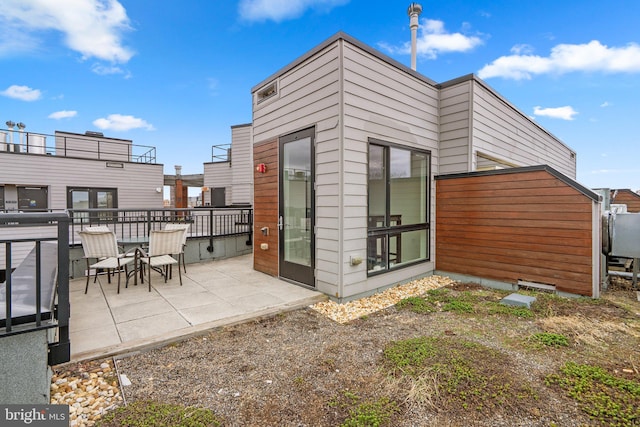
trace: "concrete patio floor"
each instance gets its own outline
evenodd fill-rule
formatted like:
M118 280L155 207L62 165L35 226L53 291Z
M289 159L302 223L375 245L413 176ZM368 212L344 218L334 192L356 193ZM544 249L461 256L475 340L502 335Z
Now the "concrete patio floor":
M153 271L151 293L146 282L135 287L131 278L127 289L123 281L119 295L117 291L117 276L108 283L106 276L99 276L97 282L90 281L88 293L84 293L85 277L70 280L71 317L70 322L71 362L75 362L137 351L158 346L203 333L211 329L307 306L327 299L326 295L275 278L252 269L252 255L246 255L227 259L187 265L187 273L183 273L181 286L174 266L173 278L166 283L159 273Z

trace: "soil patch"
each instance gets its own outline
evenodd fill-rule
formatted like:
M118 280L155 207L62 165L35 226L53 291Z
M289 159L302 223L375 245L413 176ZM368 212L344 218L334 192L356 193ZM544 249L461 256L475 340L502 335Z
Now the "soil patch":
M609 374L632 385L640 383L640 302L635 301L635 292L615 291L599 300L561 298L546 293L526 292L538 298L530 310L502 306L499 302L507 293L470 284L452 284L423 292L421 297L405 297L403 302L340 324L317 309L307 308L253 322L222 328L204 336L115 360L117 370L132 382L121 390L127 403L148 401L210 409L223 426L335 426L346 425L431 426L563 426L608 425L610 420L589 414L562 386L562 381L549 382L550 375L558 375L567 363L598 366ZM639 425L640 407L632 405L621 425ZM102 425L115 426L122 422L116 419Z

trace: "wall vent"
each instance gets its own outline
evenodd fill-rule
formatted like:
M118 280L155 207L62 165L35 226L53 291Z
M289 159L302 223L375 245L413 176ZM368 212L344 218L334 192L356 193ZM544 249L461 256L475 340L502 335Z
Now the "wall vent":
M257 91L256 98L257 103L263 102L264 101L276 95L277 93L277 81L274 81Z

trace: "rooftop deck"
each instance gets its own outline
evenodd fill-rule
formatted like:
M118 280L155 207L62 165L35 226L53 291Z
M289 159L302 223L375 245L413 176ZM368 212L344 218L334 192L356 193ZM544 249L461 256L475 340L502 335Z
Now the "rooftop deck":
M131 140L107 137L98 132L89 132L82 134L56 131L55 135L30 132L12 129L0 129L0 153L40 155L46 155L56 157L66 157L140 163L157 164L156 153L156 148L152 146L133 144Z
M146 349L159 346L203 333L213 328L241 322L307 306L327 299L327 295L292 284L253 270L251 254L237 257L201 263L187 264L187 273L183 275L183 287L179 285L178 277L175 271L172 278L166 284L158 273L153 272L151 293L146 282L135 287L132 282L117 295L116 280L109 284L106 276L99 276L96 283L91 280L88 293L84 294L85 278L70 280L70 302L71 308L70 327L71 361L87 360Z

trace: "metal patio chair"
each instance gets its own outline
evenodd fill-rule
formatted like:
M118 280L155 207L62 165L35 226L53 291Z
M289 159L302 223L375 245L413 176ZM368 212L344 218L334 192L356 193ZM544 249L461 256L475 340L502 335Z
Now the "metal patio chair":
M104 269L108 271L118 271L118 286L117 291L119 294L121 281L121 271L123 267L128 278L127 265L135 260L134 253L121 253L118 247L116 235L110 231L85 231L79 232L84 252L84 257L87 263L85 294L88 292L89 280L91 273L91 269L95 269L97 274L97 269ZM98 261L92 264L91 259L95 259ZM111 282L111 278L108 273L108 281Z
M178 270L180 281L180 285L182 286L181 270L178 261L172 255L180 256L183 251L183 238L184 230L180 229L170 230L164 230L151 230L149 236L149 242L148 253L140 248L140 261L148 266L147 270L149 274L149 291L151 291L151 269L155 270L164 276L166 282L171 273L171 266L178 263Z
M178 254L178 262L179 260L178 267L181 261L185 274L186 272L186 266L185 262L184 251L186 247L186 242L190 226L190 224L178 223L167 223L164 230L183 230L182 248L182 252Z

